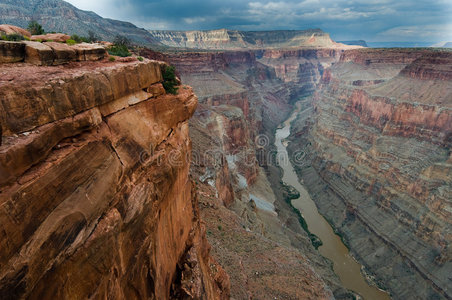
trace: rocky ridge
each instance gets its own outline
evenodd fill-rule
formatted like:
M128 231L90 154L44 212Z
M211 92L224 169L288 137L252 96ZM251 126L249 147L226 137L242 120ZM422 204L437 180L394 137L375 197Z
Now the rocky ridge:
M197 98L189 87L181 86L177 95L166 94L162 86L161 63L156 61L102 62L72 62L59 66L35 66L24 63L0 64L0 124L3 131L0 149L0 299L78 298L141 299L195 298L200 299L226 299L229 294L228 276L209 254L210 247L206 239L206 229L200 219L196 189L189 177L191 146L188 123L197 106Z

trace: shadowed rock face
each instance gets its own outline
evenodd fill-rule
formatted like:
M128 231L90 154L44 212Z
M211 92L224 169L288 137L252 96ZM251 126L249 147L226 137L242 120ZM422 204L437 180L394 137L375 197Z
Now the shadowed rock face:
M344 236L354 255L374 273L381 285L389 290L395 299L421 298L426 299L447 299L451 297L450 272L452 268L451 241L452 223L452 158L450 150L452 145L452 90L451 86L452 52L392 49L388 50L354 50L345 52L338 63L326 70L314 96L303 103L305 110L313 112L300 115L292 131L290 148L292 152L299 151L306 153L305 162L299 166L298 172L322 212Z
M3 142L0 151L0 299L34 299L53 298L166 299L170 298L225 299L229 296L229 277L209 255L210 247L205 238L205 228L200 221L197 196L189 174L191 150L188 121L197 107L197 98L189 87L181 85L178 95L166 95L163 89L159 63L146 60L142 62L114 63L103 62L77 63L55 67L40 67L23 64L0 65L0 72L6 72L12 81L2 76L0 113L3 132Z

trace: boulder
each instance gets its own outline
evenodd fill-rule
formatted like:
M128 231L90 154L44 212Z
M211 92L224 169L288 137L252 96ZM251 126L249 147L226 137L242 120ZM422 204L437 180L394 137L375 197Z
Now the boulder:
M29 41L25 41L25 62L37 65L52 65L54 60L54 51L47 45L37 42Z
M25 46L24 44L20 42L0 41L0 63L10 63L23 61L25 56Z
M36 35L31 36L31 40L34 41L46 41L61 42L65 42L70 39L70 36L66 34L60 33L52 33L54 34Z
M31 33L28 31L22 28L15 26L6 24L2 24L1 26L0 24L0 32L4 32L6 35L15 34L20 34L27 37L31 37Z
M76 52L73 48L66 44L55 42L47 42L42 44L48 46L53 50L54 54L54 58L53 65L57 65L67 63L71 61L75 61L76 59Z
M77 44L72 46L71 48L73 48L76 52L77 61L94 61L103 59L106 55L106 49L102 46L97 44L81 43L82 44Z

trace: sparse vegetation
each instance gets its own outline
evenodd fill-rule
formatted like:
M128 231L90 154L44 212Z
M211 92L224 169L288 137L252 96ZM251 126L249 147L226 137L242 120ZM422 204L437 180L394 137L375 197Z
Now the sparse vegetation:
M123 57L127 57L132 55L131 54L126 46L121 46L113 45L108 49L108 53L111 55Z
M45 33L45 32L41 25L37 21L33 20L31 21L30 21L28 25L28 29L32 35L40 35Z
M139 56L138 55L137 60L142 61L144 60L143 57Z
M176 79L175 68L176 67L172 66L163 65L162 67L163 85L164 89L169 93L173 94L177 94L178 88L176 87L178 83Z
M118 35L117 35L114 40L114 45L112 46L108 49L108 53L111 55L123 57L127 57L132 55L128 49L128 48L131 44L130 40L126 37Z
M110 62L114 62L116 60L114 56L110 56L109 59Z
M70 45L74 45L78 42L74 41L76 40L70 39L66 41L66 44Z
M77 43L94 43L98 41L99 39L99 37L92 31L88 31L88 37L82 36L75 34L74 33L71 37L71 40L73 40Z
M1 40L10 41L21 41L25 39L21 34L19 34L13 33L15 34L3 35L0 37Z
M71 36L71 40L75 41L76 43L80 43L84 42L89 43L89 39L85 37L77 35L78 34L75 34Z

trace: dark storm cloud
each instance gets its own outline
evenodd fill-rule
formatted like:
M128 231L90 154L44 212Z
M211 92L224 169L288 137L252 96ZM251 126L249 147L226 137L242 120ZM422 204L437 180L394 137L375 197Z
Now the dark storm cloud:
M427 1L405 0L346 0L342 1L326 0L306 0L302 1L288 0L253 0L245 1L233 0L229 1L209 0L205 1L195 0L168 0L164 1L128 0L98 0L95 4L91 4L92 0L68 0L83 9L92 9L100 15L130 21L142 27L149 29L191 30L224 28L246 30L293 29L320 28L332 34L334 39L359 39L390 41L407 41L418 40L429 41L452 40L452 5L450 0ZM94 6L101 6L102 1L106 3L102 10Z

